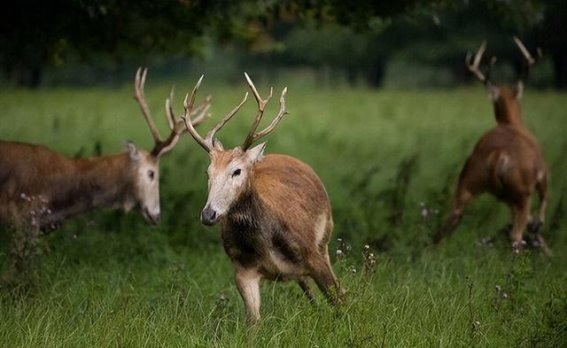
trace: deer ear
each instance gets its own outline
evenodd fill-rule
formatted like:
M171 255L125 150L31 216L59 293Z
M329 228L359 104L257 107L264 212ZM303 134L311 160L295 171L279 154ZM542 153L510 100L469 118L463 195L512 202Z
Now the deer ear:
M488 93L489 96L492 101L495 102L497 101L500 95L500 89L496 86L492 85L488 85L487 87Z
M130 141L126 141L125 145L128 152L129 158L133 161L137 161L141 158L140 157L138 149L134 143Z
M246 156L248 160L252 163L259 161L263 158L263 154L266 144L265 142L264 142L246 151Z

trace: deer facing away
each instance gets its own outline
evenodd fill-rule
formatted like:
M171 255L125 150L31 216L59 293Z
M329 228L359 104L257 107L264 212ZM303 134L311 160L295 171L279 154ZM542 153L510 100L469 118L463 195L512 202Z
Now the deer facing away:
M224 149L221 143L215 139L215 134L235 115L246 100L247 96L203 138L195 130L190 121L186 124L189 134L209 153L210 163L207 171L208 179L208 200L201 214L201 223L208 225L221 224L221 234L224 248L234 267L236 284L245 305L246 315L250 322L257 322L260 318L260 284L262 279L296 281L310 301L314 300L309 283L309 278L313 279L331 303L339 302L341 293L339 284L331 266L328 251L328 244L333 228L333 222L330 201L320 179L308 165L292 157L280 154L263 155L265 143L250 147L254 142L270 133L286 113L285 102L286 88L282 92L279 111L269 126L260 132L256 133L266 105L272 96L272 89L267 99L262 99L249 77L244 74L258 104L258 111L253 125L242 146L231 149ZM200 85L200 79L190 95L185 98L186 115L190 114L197 89Z
M160 219L159 176L159 161L162 156L172 150L178 141L181 134L186 131L185 121L175 119L169 97L166 106L167 118L171 132L166 140L162 140L150 114L143 92L147 70L139 68L135 80L135 97L139 104L155 143L154 148L149 152L138 148L131 142L127 142L127 152L119 154L89 158L68 158L43 146L17 142L0 141L0 225L18 225L29 220L27 207L32 199L40 200L42 205L41 216L34 213L32 225L44 229L54 228L65 219L92 209L102 207L118 208L127 211L136 208L140 210L146 220L152 223L158 223ZM189 116L195 118L191 122L196 126L208 116L209 97Z
M524 124L521 116L519 101L522 95L524 81L527 76L529 68L536 61L518 38L513 38L528 62L515 87L494 85L490 79L490 67L484 73L478 68L486 46L485 42L481 45L471 63L471 55L467 55L467 68L486 86L493 104L497 125L482 136L477 143L472 153L468 158L460 174L452 210L444 226L440 229L435 237L435 243L439 243L454 230L459 222L465 208L475 197L484 192L489 192L510 207L513 218L513 222L510 237L514 251L520 251L525 243L523 239L524 230L527 228L533 243L547 253L551 253L539 231L545 220L545 212L548 200L548 187L549 175L542 151L536 139ZM538 216L534 219L531 214L531 200L536 191L540 200ZM492 58L490 66L494 64L496 59Z

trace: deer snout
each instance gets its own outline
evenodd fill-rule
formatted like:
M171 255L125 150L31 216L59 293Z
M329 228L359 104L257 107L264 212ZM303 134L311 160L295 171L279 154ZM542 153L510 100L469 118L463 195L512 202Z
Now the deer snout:
M218 218L218 215L215 209L214 209L210 207L212 206L208 205L202 210L201 215L201 222L205 225L209 226L213 225L217 222Z
M151 220L153 224L158 225L161 221L161 214L158 213L157 215L153 215L151 216Z
M157 225L160 223L161 219L161 215L159 211L157 212L151 213L147 208L142 210L143 215L146 220L147 221L155 225Z

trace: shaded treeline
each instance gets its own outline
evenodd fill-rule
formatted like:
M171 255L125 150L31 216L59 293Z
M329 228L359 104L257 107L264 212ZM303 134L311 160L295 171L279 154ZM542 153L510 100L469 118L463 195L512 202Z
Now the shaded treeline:
M503 57L514 48L510 40L511 35L520 35L530 47L541 46L548 60L548 70L538 82L543 86L567 87L567 46L556 33L564 32L565 6L560 0L498 1L494 0L464 1L437 0L433 1L408 0L384 3L288 0L270 3L251 1L228 2L224 1L122 1L102 0L95 3L56 1L38 4L23 0L2 13L0 45L0 61L4 84L35 87L45 82L44 73L56 74L60 84L80 79L83 84L101 82L101 75L113 83L130 77L124 72L141 63L186 68L190 61L223 60L223 66L230 66L239 71L248 65L268 71L284 68L311 68L321 83L338 78L353 84L364 84L377 87L382 86L388 71L396 71L390 79L403 79L404 74L413 74L404 67L418 67L434 76L445 74L442 82L431 82L432 86L461 84L470 80L462 65L464 52L475 49L484 38L491 43L492 54ZM505 78L519 68L519 61L500 62ZM66 78L70 73L81 77Z

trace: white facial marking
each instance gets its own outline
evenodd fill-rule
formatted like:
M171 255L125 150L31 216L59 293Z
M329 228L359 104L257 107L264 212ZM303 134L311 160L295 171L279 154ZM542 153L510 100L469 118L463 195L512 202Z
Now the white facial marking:
M132 155L133 151L128 144L129 150L130 158L135 168L135 200L145 218L153 222L159 221L160 213L159 179L159 160L154 158L146 152L141 150L136 149L134 158Z
M209 177L208 184L209 193L207 202L205 207L213 210L216 214L216 221L224 216L247 188L250 172L253 168L255 163L262 159L265 143L256 146L243 153L239 148L226 151L222 150L219 143L218 147L211 154L211 163L208 168L207 173Z
M209 176L209 192L207 204L216 212L217 216L221 217L226 214L233 204L241 194L248 178L248 171L251 167L239 156L223 168L215 168L212 163L208 170Z

